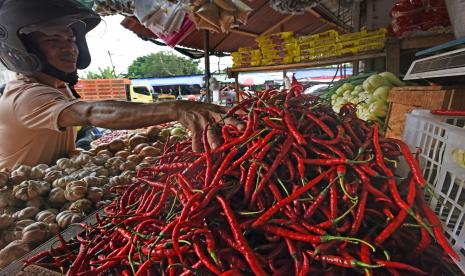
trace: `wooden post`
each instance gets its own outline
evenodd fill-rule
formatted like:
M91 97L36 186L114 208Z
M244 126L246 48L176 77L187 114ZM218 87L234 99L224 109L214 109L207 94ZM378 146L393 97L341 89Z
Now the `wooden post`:
M386 43L386 71L388 71L396 75L400 75L400 42L397 38L393 37L389 37Z
M239 74L237 73L234 74L235 84L236 100L239 101L241 100L240 95L240 87L238 77L239 79Z
M354 1L352 5L352 20L353 32L359 32L360 30L361 21L360 14L360 2L358 1ZM353 71L353 75L357 75L359 73L359 69L360 61L355 61L352 63Z
M205 64L205 77L204 75L205 81L205 86L207 90L207 102L210 103L212 102L212 94L210 90L210 86L209 81L211 76L210 69L210 58L209 54L210 50L210 46L209 31L205 30L204 33L204 50L205 58L204 56Z

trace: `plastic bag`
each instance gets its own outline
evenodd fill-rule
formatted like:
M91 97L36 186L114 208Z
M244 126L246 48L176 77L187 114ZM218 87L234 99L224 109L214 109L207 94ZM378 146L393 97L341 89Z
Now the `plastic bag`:
M168 1L158 0L135 0L135 15L144 26L150 30L155 33L162 33L171 34L179 31L183 23L186 13L180 3L175 4Z
M184 16L184 22L183 20L182 25L178 31L170 35L167 35L163 33L156 33L157 36L163 41L164 41L167 46L174 47L182 41L190 34L195 30L195 24L191 21L187 15Z

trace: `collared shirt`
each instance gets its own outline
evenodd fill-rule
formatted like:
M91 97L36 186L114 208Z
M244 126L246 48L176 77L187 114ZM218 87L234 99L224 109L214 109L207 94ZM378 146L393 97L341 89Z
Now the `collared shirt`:
M76 130L74 127L60 128L58 124L58 117L63 110L80 100L73 97L72 93L64 82L43 74L39 74L34 77L30 76L18 75L17 79L8 83L0 100L0 169L10 169L17 165L25 165L34 166L40 164L51 164L75 149Z

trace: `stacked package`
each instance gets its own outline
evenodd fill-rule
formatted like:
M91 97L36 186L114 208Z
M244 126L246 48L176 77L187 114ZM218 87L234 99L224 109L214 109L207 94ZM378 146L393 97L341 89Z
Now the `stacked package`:
M262 57L260 50L256 48L245 47L243 48L239 48L237 52L232 52L231 54L233 61L233 67L250 67L257 66L261 65Z
M356 54L364 52L383 49L385 45L387 33L387 28L381 28L374 31L363 31L355 33L351 33L339 35L338 40L336 47L338 56L343 56L349 54Z
M262 56L262 65L273 65L293 63L295 58L299 56L298 46L292 32L283 32L259 37L256 40L259 46Z
M299 42L300 56L298 61L310 61L315 60L332 57L336 56L336 44L338 37L338 32L334 30L330 30L325 32L306 36L302 36L298 38Z

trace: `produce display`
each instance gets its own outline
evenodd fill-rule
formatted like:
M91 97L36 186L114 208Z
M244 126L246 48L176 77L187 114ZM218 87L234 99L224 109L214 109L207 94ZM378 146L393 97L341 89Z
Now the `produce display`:
M353 275L360 272L369 275L446 275L460 274L450 258L459 258L447 241L438 218L425 202L424 193L426 184L416 161L405 144L398 140L380 137L377 123L373 126L357 118L354 105L346 104L338 114L318 98L302 94L303 87L295 84L290 91L267 90L245 99L229 110L228 115L246 122L243 128L220 124L224 143L213 150L208 143L207 127L203 133L204 152L193 152L189 141L180 142L164 147L163 153L151 166L138 171L135 181L104 209L105 217L97 217L97 224L85 226L86 230L74 240L64 241L53 250L43 252L27 261L73 275L166 275L308 275L328 273L332 275ZM397 176L396 171L400 158L405 158L409 171L405 177Z
M181 127L173 126L164 128L152 127L143 133L135 133L114 139L108 143L101 143L93 149L79 153L69 158L64 158L57 160L55 165L49 166L43 164L33 167L22 165L9 172L0 172L0 268L4 267L24 254L39 245L71 224L79 222L92 212L110 203L118 191L127 185L131 184L136 170L151 166L159 155L166 144L184 139L185 132Z
M379 74L362 74L345 79L342 79L335 83L329 90L326 98L330 97L332 106L335 112L339 112L344 105L350 103L356 105L357 114L360 119L367 121L374 121L383 122L388 110L388 104L387 99L391 88L395 86L404 86L406 85L393 74L389 72L384 72Z
M230 53L233 58L233 67L251 67L263 65L274 65L303 62L317 60L325 58L336 57L383 49L385 45L387 33L387 29L381 28L374 31L365 31L354 33L340 34L335 30L331 30L324 32L311 35L300 36L296 36L291 32L283 32L257 37L256 41L259 47L239 48L237 52Z

